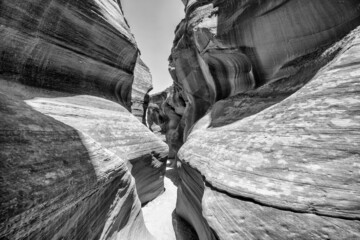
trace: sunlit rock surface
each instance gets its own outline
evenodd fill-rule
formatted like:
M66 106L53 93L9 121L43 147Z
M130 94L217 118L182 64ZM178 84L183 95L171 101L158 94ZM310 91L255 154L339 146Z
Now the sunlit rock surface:
M179 114L181 118L172 129L181 130L174 132L168 142L170 149L175 145L180 146L187 140L189 134L194 132L189 141L180 151L179 174L182 180L178 192L177 213L194 227L200 239L258 239L262 239L264 235L239 234L240 230L233 230L231 226L242 228L234 211L221 209L207 203L210 199L203 199L203 193L210 195L204 181L205 169L220 178L228 179L232 184L239 183L237 175L240 170L233 166L229 166L234 172L226 172L226 168L222 165L228 153L241 164L243 153L235 155L227 144L235 149L250 145L246 140L239 142L231 137L246 137L252 126L242 125L245 136L234 130L233 134L220 128L221 137L205 138L206 127L219 127L237 123L240 119L254 115L273 105L282 101L313 79L320 69L331 61L340 52L355 43L348 38L334 47L333 44L341 39L360 24L360 3L355 0L340 1L270 0L257 1L253 0L245 1L208 1L183 1L186 7L186 16L175 30L175 39L170 58L169 70L174 82L176 95L184 101L183 113ZM296 200L304 205L295 211L316 215L317 211L325 211L328 203L333 206L326 210L330 218L350 218L355 221L333 238L345 239L358 236L357 218L337 214L346 214L340 206L358 210L357 199L343 201L342 197L331 198L339 192L314 196L320 203L314 203L304 197ZM326 238L326 235L317 235L315 224L309 231L310 235L302 234L303 228L294 229L290 225L288 233L284 230L285 239L293 238L289 233L294 232L295 238L306 239L311 235L315 238ZM268 150L262 148L263 144L258 143L259 149L253 151L249 148L249 155L253 154L254 161L259 161ZM354 185L345 191L345 199L349 194L355 199L356 179L354 175L350 178ZM337 172L324 168L331 176L348 176L342 170L330 164ZM274 226L273 233L269 233L267 237L277 239L281 234L281 228ZM287 201L287 195L277 192L271 207L278 201ZM342 141L346 150L347 143L354 147L352 140L344 142L348 135L352 136L358 133L344 132ZM216 194L227 192L231 186L219 183ZM293 143L294 160L303 150L300 145ZM316 143L323 136L311 131L308 137ZM262 171L276 172L274 178L286 178L287 174L270 170L271 166ZM314 172L308 172L313 182L322 181ZM309 154L317 151L316 146L309 141L308 150ZM316 154L320 158L328 159L330 153L323 151ZM270 184L278 184L255 180L260 186L271 188ZM310 125L323 120L310 117L306 121ZM193 159L207 159L198 163L201 168L192 163ZM337 144L323 140L331 150ZM287 161L288 155L279 156L279 161ZM334 161L343 162L342 157L334 155ZM279 122L276 130L281 134L282 126ZM205 152L200 151L199 145L207 146ZM321 204L328 201L324 206L317 208L311 205ZM270 200L264 189L262 198ZM336 81L344 92L340 94L347 95L341 83ZM336 134L327 136L336 142ZM290 138L306 142L295 135ZM328 94L327 89L322 89L324 97ZM202 129L194 138L197 127ZM339 102L345 106L347 102L343 99ZM304 227L312 221L304 220ZM354 154L350 145L348 154ZM223 219L221 214L232 216ZM350 223L344 220L340 226ZM312 162L304 165L311 168ZM244 199L255 197L244 195ZM203 123L195 124L200 118ZM245 182L250 180L241 175ZM268 124L274 124L269 118ZM210 167L219 162L219 166ZM332 112L325 113L331 117ZM234 189L240 191L235 184ZM207 118L201 118L208 113ZM299 178L296 174L293 180ZM276 134L269 134L270 138Z
M7 82L1 81L0 95L1 101L0 145L1 173L1 213L0 234L1 238L16 239L50 239L54 238L79 239L104 239L115 238L122 239L151 238L144 225L141 212L141 206L136 189L135 180L131 175L127 160L137 154L133 146L128 147L125 140L114 139L120 144L117 151L109 146L111 143L103 140L105 135L112 139L115 133L128 133L136 126L119 122L119 119L133 118L133 122L144 127L121 106L113 102L90 96L80 96L58 97L54 92L42 92L38 89L25 90L18 86L12 91L14 84L9 88L4 88ZM27 96L34 94L42 97L23 101L18 96L23 94ZM128 152L133 154L121 154L120 149ZM162 184L157 183L158 187L162 191ZM139 192L145 196L149 194Z
M146 105L146 93L151 87L151 77L147 68L139 58L139 51L123 15L119 1L104 0L71 1L49 0L40 1L22 0L6 0L0 2L0 173L0 239L153 239L145 227L141 211L141 205L153 199L164 191L163 179L168 147L148 130L141 122L145 110L135 112L135 103ZM130 114L131 109L139 119Z
M333 61L320 70L304 87L285 99L277 96L277 89L290 92L300 84L295 81L289 86L279 81L259 89L249 94L242 94L221 103L225 116L209 113L196 124L186 143L182 147L178 154L183 164L182 171L192 170L184 176L186 187L202 183L202 187L189 192L201 195L202 216L220 239L360 239L360 118L358 112L360 107L359 84L360 70L360 28L329 50L340 51ZM231 123L211 127L212 121L219 116L223 120L231 120ZM199 216L189 218L197 224ZM257 109L250 116L246 113L251 109ZM180 205L186 200L179 202L179 212L185 208ZM186 179L195 176L203 177L203 179ZM272 96L268 89L272 89Z
M150 98L148 93L152 88L152 77L149 69L142 60L141 60L139 56L134 70L134 81L132 87L132 94L131 101L132 99L131 111L142 123L146 125L146 113Z
M124 161L131 163L129 167L136 181L137 192L143 204L153 199L163 191L163 177L165 173L165 165L168 147L148 130L145 126L138 122L134 116L130 114L127 110L117 104L99 98L88 96L77 96L75 97L70 97L50 99L44 98L37 98L30 100L26 100L26 103L36 110L44 114L52 117L86 134L106 149L116 155L121 157Z

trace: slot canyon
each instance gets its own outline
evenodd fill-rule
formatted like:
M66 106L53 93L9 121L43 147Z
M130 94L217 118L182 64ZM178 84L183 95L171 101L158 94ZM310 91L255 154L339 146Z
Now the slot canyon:
M121 0L0 0L0 240L41 239L74 240L243 240L356 240L360 239L360 0L183 0L184 16L174 30L173 45L168 58L168 70L172 85L156 93L150 92L153 87L151 70L143 59Z

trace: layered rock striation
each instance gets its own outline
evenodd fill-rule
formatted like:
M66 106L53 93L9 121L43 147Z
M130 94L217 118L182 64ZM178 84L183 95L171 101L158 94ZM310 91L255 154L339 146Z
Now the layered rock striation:
M186 16L177 27L169 67L174 83L175 98L182 101L166 100L173 114L179 105L185 110L174 118L176 125L168 146L182 146L178 154L178 168L180 179L176 212L195 229L200 239L327 239L355 239L359 237L359 226L358 171L354 169L359 165L359 132L356 112L359 105L357 98L357 62L359 30L346 35L360 24L360 6L358 1L308 1L302 0L250 1L183 1L186 6Z
M312 59L359 24L359 8L357 0L349 0L341 2L336 2L323 1L311 2L303 0L261 1L186 1L186 18L178 25L170 60L170 71L176 86L180 87L179 92L186 96L187 105L186 133L200 117L204 115L211 105L220 100L258 87L277 80L291 77L299 71L308 59Z
M107 0L65 1L56 0L34 1L30 0L14 1L0 1L0 150L0 204L0 239L153 239L144 224L140 206L150 201L164 191L163 181L168 147L148 130L139 120L143 121L146 103L146 93L151 89L151 77L148 69L139 57L139 51L123 15L119 1ZM133 110L138 119L127 110Z
M148 92L152 89L152 77L149 69L141 59L142 58L138 57L137 62L135 66L134 73L134 81L132 87L132 93L131 98L132 100L131 111L142 123L146 125L146 113L150 99Z
M358 91L360 36L357 30L356 37L343 46L344 52L340 53L331 63L327 65L306 85L289 97L267 106L258 98L252 99L247 96L234 97L226 109L228 118L239 118L232 123L217 127L211 127L211 112L197 123L187 141L179 152L179 158L203 176L204 189L201 205L206 221L221 239L356 239L360 237L359 151L360 121L357 111L360 105ZM244 112L253 107L265 109L250 116L239 116L238 112Z
M141 101L151 86L150 82L149 71L138 57L138 49L124 17L121 8L117 2L112 0L90 0L85 2L52 0L47 0L40 3L32 0L6 0L1 2L0 15L0 31L2 42L0 50L1 54L1 61L0 72L12 77L23 84L77 94L90 94L118 102L129 110L131 109L131 102ZM144 82L139 81L133 92L142 92L133 94L135 99L131 101L135 65L137 78L144 76Z
M120 113L126 111L120 106L114 103L90 96L81 96L57 98L45 98L23 101L13 97L7 91L3 91L4 82L1 81L2 87L0 92L1 100L1 149L0 153L1 165L1 210L0 237L6 239L107 239L111 238L126 239L152 239L144 225L141 212L141 204L136 190L135 179L131 176L125 156L119 154L106 148L96 139L100 134L109 135L111 128L101 127L101 124L107 126L112 122L118 122ZM95 119L93 112L108 116L105 118ZM87 127L91 127L91 132L87 131ZM36 110L41 110L45 115ZM35 106L35 110L29 106Z

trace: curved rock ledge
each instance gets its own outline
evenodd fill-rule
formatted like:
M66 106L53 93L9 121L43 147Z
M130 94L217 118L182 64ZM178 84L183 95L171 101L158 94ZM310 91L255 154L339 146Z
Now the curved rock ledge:
M152 200L164 191L163 178L165 174L165 170L168 148L165 144L150 132L144 125L140 124L134 116L130 114L127 110L116 104L99 98L88 96L74 96L76 97L54 98L37 98L25 101L32 108L42 113L68 125L89 136L103 147L117 156L119 156L125 161L131 164L130 169L132 174L136 181L136 187L141 203L145 203Z
M34 1L30 0L5 0L0 3L0 158L0 203L0 239L153 239L144 224L140 206L153 199L165 190L163 182L168 147L127 111L133 108L134 113L142 122L147 100L145 95L151 87L151 75L140 59L138 49L121 10L120 1L104 0L69 1L55 0Z
M280 79L290 78L298 73L307 59L312 58L322 52L332 44L343 37L360 23L359 3L355 0L348 0L343 2L329 1L321 1L311 2L303 0L257 1L214 1L208 0L206 1L186 1L186 18L180 23L175 32L176 36L170 58L170 70L175 85L180 87L180 91L188 102L185 114L185 138L195 122L201 118L216 101L250 90Z
M82 108L83 112L92 112L99 109L77 105L71 102L87 102L93 100L103 107L109 104L113 108L116 104L93 97L72 97L68 103L68 98L54 98L47 102L45 99L29 101L29 104L41 104L45 107L51 107L56 113L55 118L47 116L36 111L22 101L11 96L1 88L0 92L1 102L1 149L0 153L1 163L1 213L0 234L1 238L16 239L32 238L39 239L65 238L74 239L107 239L111 238L126 239L131 239L135 236L146 239L152 239L144 225L141 212L141 205L135 189L135 181L127 167L126 160L105 148L91 136L87 133L55 119L63 117L65 122L74 119L73 112L63 112L62 117L59 110L66 110L66 105ZM79 108L77 112L81 116ZM82 122L77 119L78 124Z
M276 92L272 92L277 102L273 99L272 107L267 106L257 98L251 100L251 96L233 98L229 100L233 109L237 108L234 114L226 113L238 121L219 127L209 127L211 123L211 116L218 116L210 113L196 124L186 143L182 147L178 154L180 159L203 176L206 186L202 202L203 216L220 239L324 239L328 238L339 239L356 239L360 237L360 200L359 196L360 158L360 119L357 113L360 105L359 90L360 28L339 43L342 50L335 59L318 72L312 80L294 94L284 99L276 98ZM264 108L251 116L247 116L246 111L250 108ZM236 115L241 111L244 115Z
M178 149L187 141L178 155L182 181L179 187L177 213L194 227L201 239L215 238L228 239L241 239L235 230L227 229L233 236L224 233L213 219L211 223L209 215L205 216L210 225L199 222L211 206L199 205L202 188L193 186L201 186L200 176L204 176L211 187L232 196L237 194L247 199L259 198L269 202L267 183L274 187L283 184L275 181L270 183L259 177L252 190L263 187L265 192L255 196L241 186L246 187L251 174L240 177L236 167L224 165L233 161L221 162L224 157L242 162L242 153L236 153L236 149L261 142L255 150L249 149L249 158L247 167L252 168L252 161L259 161L268 150L261 148L267 141L258 139L252 143L245 140L237 142L239 132L225 129L245 118L249 119L240 132L247 134L250 129L268 131L267 127L255 126L255 116L274 105L285 100L289 96L298 91L314 77L322 67L329 63L340 51L355 44L353 38L346 38L336 46L332 46L360 24L360 6L358 1L309 1L301 0L227 1L196 0L183 1L186 7L186 16L176 28L174 43L169 61L169 70L174 82L174 96L181 96L185 105L179 119L175 118L174 125L167 130L174 138L168 138L169 149ZM353 199L356 182L352 175L352 188L327 194L316 188L314 197L316 204L301 194L304 201L287 199L287 195L280 193L273 199L271 207L277 206L281 210L288 209L287 204L293 203L293 211L317 213L335 218L356 219L352 211L357 208L356 200L343 200L350 194ZM303 149L296 135L280 144L278 149L292 139L297 139L291 151L313 153L320 137L315 130L310 133L309 142ZM270 166L261 170L272 175L273 179L284 178L288 172L279 172ZM291 131L285 133L280 119L273 132L268 134L269 141L275 134L296 134ZM335 165L321 166L331 175L345 177L343 170L331 170ZM307 173L314 178L301 175L303 170L293 176L316 182L317 173ZM352 131L343 133L342 142L351 145L350 156L355 143L347 140L347 134L352 135ZM350 237L357 236L356 223L345 234L337 237L345 236ZM326 160L329 155L325 150L318 153L317 157ZM166 100L173 114L176 110L174 101ZM297 190L285 185L282 190L296 191L293 195L296 199ZM186 210L191 202L197 216ZM309 118L308 126L323 120ZM279 161L287 161L291 150L287 155L279 156ZM215 181L216 178L229 179L229 184ZM227 219L216 219L218 224L227 225ZM296 109L302 113L307 106L299 105ZM311 194L311 190L302 186L298 191L302 190ZM238 219L229 212L235 226ZM340 99L339 104L347 105L346 99ZM183 166L187 166L195 171L185 171ZM306 239L306 234L296 233L301 238ZM258 235L248 235L248 239L255 239ZM334 196L338 194L345 193L344 198ZM327 89L322 89L324 96L328 94ZM339 165L342 160L339 154L337 160ZM337 146L335 142L329 142L330 146ZM220 218L222 214L216 213L215 218ZM269 117L268 124L275 125ZM212 173L209 181L207 176L208 172ZM219 127L218 132L210 127ZM347 151L344 143L344 149L339 151ZM210 137L213 130L216 134ZM310 164L304 163L304 168ZM325 204L321 201L330 201ZM216 136L221 133L221 137Z

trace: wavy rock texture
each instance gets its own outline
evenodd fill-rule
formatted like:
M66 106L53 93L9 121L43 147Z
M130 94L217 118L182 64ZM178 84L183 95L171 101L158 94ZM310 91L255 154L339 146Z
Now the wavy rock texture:
M357 0L340 1L270 0L257 1L253 0L243 1L192 1L183 1L186 6L186 18L177 26L169 67L174 83L176 95L183 100L185 106L181 118L173 128L181 131L173 133L169 143L171 153L171 145L181 146L191 132L195 131L194 124L211 109L210 120L202 119L213 127L217 127L236 122L240 119L256 114L279 102L300 89L317 74L318 70L329 62L346 45L332 46L332 44L341 39L360 23L360 6ZM200 204L204 189L208 193L202 179L206 167L212 164L214 158L209 155L208 162L203 160L201 170L193 165L191 158L200 158L203 153L195 149L198 143L208 144L205 156L211 153L219 159L223 159L222 154L227 157L225 143L230 144L224 131L222 138L200 140L200 132L198 141L186 144L180 154L179 170L182 180L178 193L177 213L194 227L200 239L238 239L243 237L250 239L263 238L259 235L239 235L236 230L233 237L219 229L219 224L228 225L229 219L217 219L221 214L213 212L219 223L215 224L205 212L211 207L201 210L205 203ZM220 163L213 173L225 178L237 180L236 176L226 173ZM336 235L351 237L356 236L355 225L346 230L344 235ZM344 206L348 204L340 199L332 200L326 196L325 199ZM330 217L337 218L336 207L329 209ZM256 160L265 150L261 149L253 153ZM306 234L302 234L293 229L299 238L306 239ZM223 140L223 152L215 146ZM186 210L192 202L192 208L197 210L190 213ZM226 186L217 186L220 192L228 190ZM286 195L279 194L278 198L285 201ZM234 148L242 145L234 140ZM315 152L314 144L309 152ZM230 140L232 135L226 131ZM314 133L311 138L318 139ZM170 104L174 113L175 107ZM248 128L244 124L244 132ZM274 228L280 233L281 229ZM299 211L306 211L301 207ZM293 152L298 149L294 146ZM286 161L287 155L282 159ZM240 159L240 154L235 156ZM304 199L304 205L308 200Z
M146 125L146 113L150 98L148 93L152 88L152 77L149 69L142 60L138 56L137 62L135 66L134 73L134 81L132 87L132 100L131 111L142 123Z
M127 110L108 101L97 98L76 96L77 97L55 98L57 99L38 98L26 101L32 108L44 114L52 117L70 126L87 135L106 149L117 156L121 156L123 160L130 163L131 172L136 181L137 192L142 204L152 200L160 194L164 190L163 183L163 178L165 174L165 165L168 147L148 130L145 126L139 123L134 116L130 114Z
M170 66L175 85L180 86L189 103L185 115L187 115L185 132L188 133L193 124L206 113L210 106L217 101L260 86L267 83L295 75L301 68L304 60L314 54L325 49L357 26L360 21L358 0L339 1L318 1L314 2L303 0L286 0L272 1L268 0L260 1L250 0L248 1L188 1L186 7L186 18L178 25L170 60Z
M0 1L0 59L0 171L1 175L0 186L0 239L152 239L144 224L141 211L141 205L155 198L164 190L163 180L168 147L128 112L133 103L146 104L145 95L150 87L151 78L147 68L138 57L139 51L123 15L119 1L105 0L70 1L51 0L37 1L26 0ZM134 73L136 76L133 88Z
M61 236L76 239L98 239L101 234L101 239L116 237L120 239L143 239L151 238L144 226L141 213L141 203L145 203L157 197L164 189L163 180L168 147L126 110L118 104L100 98L88 96L55 97L63 93L46 92L36 89L23 88L1 80L2 111L1 140L1 177L1 197L1 236L17 239L27 236L47 239ZM40 96L26 100L27 106L20 100L11 96Z
M152 239L144 225L141 212L141 206L135 186L135 182L127 166L126 155L121 155L103 146L103 142L96 141L103 136L108 136L114 128L109 127L108 123L119 122L119 115L129 114L119 105L102 99L88 96L81 96L54 98L53 94L47 95L53 98L42 98L27 100L27 104L15 97L19 92L13 92L5 87L8 82L1 81L2 86L0 90L1 102L1 149L0 153L1 165L1 210L0 237L8 239L56 239L60 238L71 239L107 239L111 238L126 239L133 239L137 237L147 239ZM29 106L33 105L37 109L47 114L42 114ZM21 91L27 95L32 95L33 91L27 92ZM102 121L97 114L102 114ZM40 93L37 88L33 92ZM15 89L20 90L21 85Z
M138 51L136 44L117 2L112 0L63 1L57 0L45 0L40 2L31 0L6 0L1 2L0 13L0 36L2 40L0 51L1 62L0 71L15 78L23 84L78 94L89 94L106 98L118 102L130 110L133 75L134 68L137 61Z
M189 192L202 194L202 214L219 239L358 239L360 235L360 195L359 191L360 163L360 119L358 115L360 104L359 91L360 29L356 29L348 38L333 47L343 49L335 59L318 72L312 80L294 94L284 99L277 95L276 89L291 92L300 86L296 81L290 86L279 81L254 91L253 95L243 94L228 100L224 100L220 107L225 107L226 116L209 113L196 124L187 141L178 153L185 170L190 168L205 180L186 181L189 183L203 183L200 193L194 190ZM233 123L211 128L212 120L218 116L223 120L231 119ZM267 95L270 101L266 102L265 97L270 91L274 96ZM185 177L195 177L192 172ZM249 108L256 111L248 114Z

